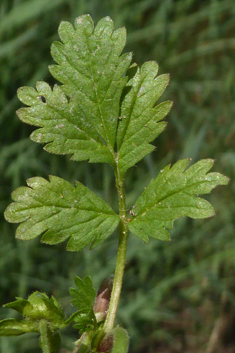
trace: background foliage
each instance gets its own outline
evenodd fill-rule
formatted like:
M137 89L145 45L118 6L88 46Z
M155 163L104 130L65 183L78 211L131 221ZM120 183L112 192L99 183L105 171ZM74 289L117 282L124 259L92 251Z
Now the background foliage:
M51 63L50 46L53 40L58 39L57 29L61 20L73 21L79 15L89 12L96 22L102 17L108 15L114 20L116 28L125 25L128 33L127 51L133 51L135 61L140 65L147 60L156 60L159 64L161 73L171 72L171 82L162 99L170 99L175 102L168 119L168 128L156 141L157 149L126 174L127 200L129 207L133 204L145 186L167 163L174 162L180 158L192 157L194 162L201 158L217 158L214 170L221 172L230 177L231 181L228 187L217 188L209 198L218 214L215 218L203 220L182 219L176 222L170 244L152 240L145 246L135 237L130 237L124 286L118 320L131 333L131 352L188 352L217 352L213 347L212 333L217 334L217 349L235 352L235 285L234 188L235 154L234 147L235 127L234 123L235 99L234 81L235 77L235 4L233 0L174 0L106 0L101 2L97 0L1 0L0 7L0 211L0 303L14 301L15 296L26 297L34 290L40 290L58 297L69 315L72 309L69 303L68 287L72 287L74 276L91 275L97 288L103 279L114 270L117 244L115 236L90 252L87 248L78 254L65 252L64 244L54 247L42 245L36 240L25 243L14 239L14 227L3 219L3 212L10 201L10 194L17 186L25 185L25 179L36 175L48 178L49 174L57 175L69 181L80 180L116 208L117 200L112 170L107 166L70 162L69 158L50 155L28 139L32 128L21 123L14 113L21 105L16 96L17 88L24 85L34 85L38 79L53 83L47 67ZM36 336L29 335L27 339L21 337L0 339L0 352L38 353ZM71 349L76 332L64 332L63 347ZM13 313L6 309L0 309L0 320ZM218 329L220 322L228 335Z

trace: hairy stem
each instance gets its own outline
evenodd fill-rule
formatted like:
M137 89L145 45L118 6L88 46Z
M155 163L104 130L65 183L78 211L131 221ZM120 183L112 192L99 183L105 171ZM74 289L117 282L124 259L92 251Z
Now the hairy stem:
M43 353L51 353L49 337L48 336L48 330L47 321L45 319L41 319L40 322L39 326L40 332L40 338L41 348Z
M115 173L116 181L116 186L118 191L119 203L119 214L120 218L119 233L119 241L117 257L113 286L109 307L107 317L105 322L104 327L105 332L109 332L113 328L115 320L119 302L120 295L121 293L122 283L125 265L126 254L128 233L126 211L125 193L124 184L124 179L120 176L118 168L118 163L117 165L117 169Z

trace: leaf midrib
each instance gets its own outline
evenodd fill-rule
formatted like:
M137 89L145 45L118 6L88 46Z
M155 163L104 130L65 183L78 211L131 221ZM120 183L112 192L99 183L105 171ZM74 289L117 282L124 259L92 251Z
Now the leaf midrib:
M140 217L144 216L144 214L155 207L156 207L156 209L160 202L164 201L168 198L179 193L184 192L182 193L188 196L195 197L200 197L195 195L190 195L183 191L185 190L189 187L192 187L192 185L187 185L186 183L186 186L183 188L182 188L176 192L171 193L171 194L166 197L163 198L159 200L153 205L147 208L142 212L135 216L137 217L133 219L133 221L138 217ZM208 182L209 181L205 180L203 181L197 182L193 184L194 185L200 184ZM174 206L174 208L181 207L187 207L185 206Z

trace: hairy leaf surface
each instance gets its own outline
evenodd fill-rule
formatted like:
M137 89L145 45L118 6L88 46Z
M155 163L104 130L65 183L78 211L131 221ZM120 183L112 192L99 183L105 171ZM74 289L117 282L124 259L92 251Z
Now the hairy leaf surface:
M166 122L162 121L168 113L172 105L172 102L168 101L155 106L157 100L161 96L168 84L169 80L169 76L168 74L157 76L158 70L158 64L155 62L147 62L140 68L142 69L137 68L137 71L133 78L131 78L127 85L131 87L130 91L126 95L122 103L121 110L121 116L118 128L117 141L120 173L124 174L126 170L136 163L149 153L153 151L155 147L148 143L152 141L166 128ZM133 64L132 69L136 66Z
M115 157L113 151L120 108L119 104L122 91L127 81L125 74L130 64L132 56L130 53L121 55L126 42L126 32L124 28L114 31L113 21L108 17L101 19L95 28L92 19L88 14L75 19L75 28L68 22L61 22L59 29L59 35L62 42L53 42L51 50L51 54L57 65L50 66L51 73L64 86L55 86L53 90L44 82L37 82L37 90L27 87L23 87L17 92L21 101L29 106L29 108L23 108L18 111L19 118L26 123L42 127L30 136L34 141L46 144L45 149L49 152L59 154L72 154L72 160L88 160L92 162L106 162L113 165Z
M48 244L56 244L64 241L70 237L67 247L68 250L75 251L82 249L89 244L93 247L102 242L114 231L118 224L119 218L105 201L96 195L82 184L76 181L76 188L68 182L58 177L50 176L48 181L40 177L31 178L27 180L28 187L20 187L12 193L12 198L14 202L10 204L5 212L5 217L9 222L16 223L21 223L16 230L16 237L23 240L32 239L42 234L42 242Z
M126 42L126 32L124 28L113 31L114 27L113 22L108 16L100 20L95 28L92 19L88 14L75 19L75 29L69 22L62 22L59 28L59 35L62 42L54 42L51 49L52 56L58 65L51 66L50 70L54 77L64 84L63 91L71 98L76 99L85 118L93 123L97 123L96 129L108 145L114 146L119 112L119 102L122 91L127 79L124 75L130 64L132 54L121 54Z
M81 110L76 101L67 98L60 86L55 85L53 91L46 82L39 81L36 85L36 89L28 87L21 87L18 91L18 98L29 107L20 108L17 112L18 117L24 122L36 126L41 127L33 132L30 137L34 142L46 144L44 149L49 152L62 155L68 154L72 155L71 159L77 161L88 160L91 162L105 162L113 164L113 156L97 132L94 124L92 125L88 119L83 119Z
M156 179L151 180L149 184L137 201L133 209L134 216L128 224L130 230L145 242L149 242L149 236L161 240L169 240L170 235L166 228L172 229L174 220L186 216L196 219L210 217L214 215L214 210L209 202L196 195L207 194L218 185L226 185L230 179L218 173L207 173L213 165L214 161L209 159L202 160L196 163L187 169L186 169L191 161L188 159L177 161L172 167L169 165L160 172Z

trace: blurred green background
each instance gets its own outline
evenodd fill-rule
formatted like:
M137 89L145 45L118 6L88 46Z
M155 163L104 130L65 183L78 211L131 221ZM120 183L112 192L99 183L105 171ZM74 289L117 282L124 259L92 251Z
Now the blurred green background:
M235 160L235 4L234 0L80 0L1 0L0 5L0 226L0 304L13 301L16 296L26 297L35 289L57 296L68 314L72 313L68 293L75 276L91 275L96 289L106 276L114 272L117 243L115 235L91 252L87 249L76 254L65 252L65 244L54 247L42 245L37 240L24 243L14 239L15 226L8 224L3 217L4 210L11 201L10 194L17 187L25 184L26 179L33 176L57 175L70 181L79 180L100 195L115 208L117 201L112 170L106 165L92 165L70 162L69 158L51 155L42 150L42 146L30 141L29 134L33 129L20 122L14 112L21 106L16 97L17 88L24 85L34 86L37 80L43 80L55 84L46 67L52 63L50 48L52 41L58 39L57 29L61 20L73 21L79 15L90 13L96 23L101 17L108 15L115 21L115 27L126 26L128 35L126 51L134 51L134 59L139 65L148 60L156 60L159 64L161 73L170 72L171 81L162 99L174 100L174 106L168 118L168 128L155 142L157 149L126 174L126 181L128 206L132 205L147 183L167 164L189 156L195 161L202 158L216 158L215 170L221 172L231 178L229 186L216 188L208 198L215 208L217 215L211 219L193 221L187 218L176 221L171 243L165 243L154 240L144 246L137 238L130 236L123 290L118 318L118 322L129 331L131 338L130 353L235 352L235 216L234 182ZM37 336L33 334L14 338L0 338L0 353L39 353ZM76 338L76 332L71 329L62 333L62 347L72 350L72 343ZM13 311L0 308L0 319L14 315Z

